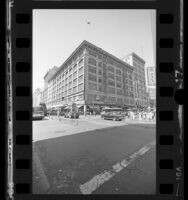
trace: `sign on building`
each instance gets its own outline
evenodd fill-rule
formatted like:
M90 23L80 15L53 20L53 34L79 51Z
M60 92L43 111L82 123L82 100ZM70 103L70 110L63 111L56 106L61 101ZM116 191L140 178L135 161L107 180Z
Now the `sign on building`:
M155 67L147 67L146 70L147 84L149 86L156 86L156 71Z

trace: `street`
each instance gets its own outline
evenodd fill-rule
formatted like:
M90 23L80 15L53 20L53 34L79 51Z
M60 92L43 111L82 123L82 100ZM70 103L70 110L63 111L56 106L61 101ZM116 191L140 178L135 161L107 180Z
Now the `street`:
M155 123L147 122L115 121L101 119L100 116L88 116L77 119L63 119L59 120L55 117L52 119L46 119L39 121L33 121L33 192L36 194L121 194L155 194L156 180L156 149L155 140L156 136Z

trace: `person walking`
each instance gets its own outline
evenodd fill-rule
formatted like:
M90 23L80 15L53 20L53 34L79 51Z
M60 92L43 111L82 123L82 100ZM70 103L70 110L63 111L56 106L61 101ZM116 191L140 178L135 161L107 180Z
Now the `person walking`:
M58 108L57 113L57 117L60 122L60 110Z

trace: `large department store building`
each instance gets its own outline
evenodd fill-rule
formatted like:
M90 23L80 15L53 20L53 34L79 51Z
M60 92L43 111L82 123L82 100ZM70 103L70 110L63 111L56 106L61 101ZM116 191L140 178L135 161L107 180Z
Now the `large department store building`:
M134 71L134 67L120 59L114 56L100 48L84 40L76 49L59 68L55 67L48 71L44 77L45 86L43 93L43 100L46 104L48 109L54 107L71 105L72 103L76 103L78 108L83 106L84 110L86 111L87 106L92 107L111 106L126 107L130 107L135 106ZM145 90L144 88L141 88L140 93L143 92L144 94L140 94L140 98L142 97L143 106L146 105L144 101ZM141 87L144 87L142 84Z

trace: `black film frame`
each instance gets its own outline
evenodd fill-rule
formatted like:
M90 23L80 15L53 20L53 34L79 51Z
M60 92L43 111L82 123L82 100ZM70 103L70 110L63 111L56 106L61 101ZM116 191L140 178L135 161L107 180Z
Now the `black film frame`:
M183 153L184 149L183 142L183 130L180 124L183 122L182 115L182 107L183 103L182 99L183 93L183 67L181 46L183 42L180 37L180 0L134 1L52 1L15 0L7 3L7 13L11 13L10 17L11 27L10 32L7 32L7 44L11 49L11 56L7 54L8 65L7 72L9 79L6 81L12 85L9 92L12 93L12 113L8 111L12 120L13 140L8 140L7 134L7 161L11 161L8 153L11 148L13 149L13 158L12 162L13 170L13 191L9 193L17 200L26 199L30 200L39 199L83 199L87 198L92 199L106 199L110 198L115 199L162 199L166 200L177 199L182 199L183 195ZM83 195L36 195L32 194L32 9L89 9L93 8L98 9L156 9L156 25L157 33L156 44L157 60L156 64L157 90L157 117L156 136L157 156L156 162L157 170L156 174L157 182L156 187L157 195L151 195ZM10 184L7 179L6 185Z

